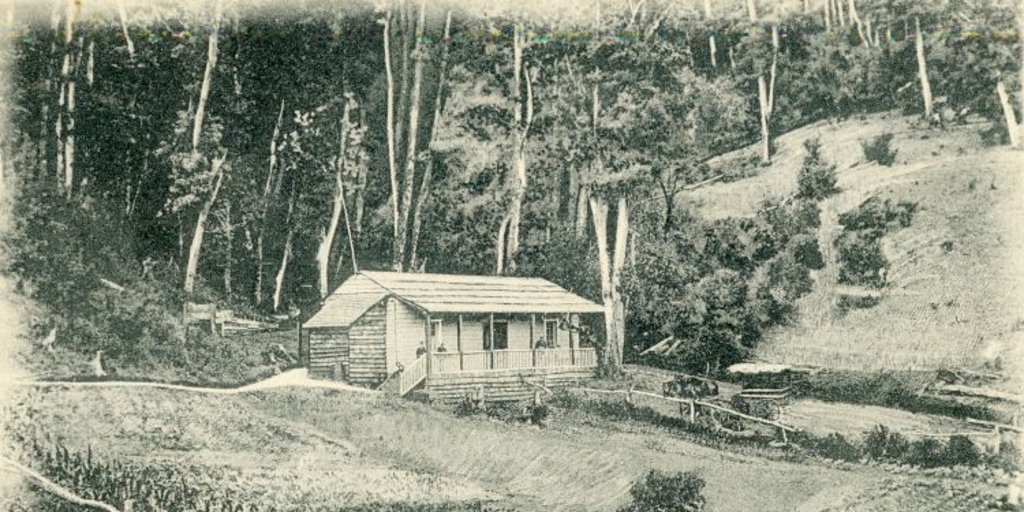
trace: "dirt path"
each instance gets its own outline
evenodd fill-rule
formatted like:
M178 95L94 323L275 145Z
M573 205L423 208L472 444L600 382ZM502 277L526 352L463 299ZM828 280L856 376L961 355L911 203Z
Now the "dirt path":
M309 377L307 369L299 368L287 371L258 382L234 388L220 388L180 385L156 382L136 381L39 381L19 379L10 379L0 380L0 388L9 387L54 387L77 388L149 388L201 393L230 395L279 388L308 388L329 389L362 393L378 393L374 390L355 386L337 381L320 380Z

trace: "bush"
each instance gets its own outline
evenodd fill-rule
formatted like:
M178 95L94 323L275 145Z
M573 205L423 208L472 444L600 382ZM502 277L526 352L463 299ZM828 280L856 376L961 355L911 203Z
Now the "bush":
M820 141L816 138L806 139L804 145L806 154L798 176L798 188L797 197L807 199L820 200L837 192L836 165L825 162L820 152Z
M862 141L861 144L865 159L869 162L876 162L881 165L886 166L890 166L895 162L897 151L890 146L894 137L892 133L883 133L867 141Z
M529 419L531 424L542 426L548 417L550 411L548 406L544 404L538 404L534 405L531 405L529 409Z
M866 433L864 441L865 452L867 456L873 459L878 460L898 461L904 458L909 448L909 444L905 437L896 432L892 432L889 428L883 425L879 425Z
M888 262L883 253L879 242L880 236L875 231L844 231L835 239L834 244L837 250L837 256L839 264L839 282L854 285L881 288L886 285L885 271Z
M655 470L651 470L642 481L634 483L630 490L633 499L632 503L620 508L619 512L678 511L697 511L704 510L706 502L703 492L706 483L699 476L692 472L681 472L670 474Z
M817 440L812 446L813 450L820 456L830 459L847 461L852 462L859 460L861 456L860 449L855 445L849 442L845 437L838 433L832 433L825 437Z
M943 455L944 462L949 465L976 465L981 462L982 457L980 452L976 446L968 437L960 435L955 435L950 438Z
M909 464L915 465L927 468L939 466L943 464L943 444L934 438L923 438L912 443L909 447L906 459Z

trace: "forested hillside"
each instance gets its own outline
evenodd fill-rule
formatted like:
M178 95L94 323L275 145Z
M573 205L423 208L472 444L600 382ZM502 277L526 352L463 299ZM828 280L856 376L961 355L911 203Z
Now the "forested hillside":
M7 8L13 92L6 106L11 128L0 144L4 177L17 188L12 227L4 238L6 270L38 308L31 336L38 341L55 332L54 346L82 357L99 349L124 368L193 363L210 346L204 333L182 328L183 303L193 300L264 316L297 307L307 314L342 280L361 269L542 276L606 306L602 366L612 372L623 359L672 334L691 348L681 365L704 369L744 358L768 328L792 320L797 300L812 289L811 271L824 265L818 241L819 201L836 192L835 166L808 142L789 199L768 201L752 216L707 219L678 198L688 188L756 176L774 157L776 136L813 122L895 110L935 129L967 122L988 122L987 144L1020 144L1023 7L1000 1L806 0L781 8L770 2L601 1L555 14L497 11L431 2L315 4L259 11L243 0L212 0L191 8L169 3L112 2L109 10L73 2ZM748 146L752 157L711 166L712 158Z

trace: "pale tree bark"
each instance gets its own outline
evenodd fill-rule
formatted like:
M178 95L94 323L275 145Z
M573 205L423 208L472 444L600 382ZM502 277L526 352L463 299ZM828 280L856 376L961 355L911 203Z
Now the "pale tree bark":
M717 67L717 49L716 45L715 34L713 33L708 36L709 43L710 59L711 59L712 67ZM709 24L711 21L712 13L711 0L704 0L704 10L705 18Z
M422 223L422 217L424 206L429 195L431 188L434 160L431 156L427 162L413 209L412 216L412 224L409 239L409 264L411 268L419 268L418 253L418 245ZM446 15L442 53L440 58L439 71L434 102L430 136L428 138L428 155L434 143L437 128L441 121L443 101L443 94L447 78L447 72L450 47L450 32L452 16L450 9Z
M260 201L259 225L255 244L256 258L255 303L258 307L263 302L264 253L264 241L266 230L266 220L274 186L275 176L278 171L277 159L278 145L281 129L285 104L283 99L279 109L279 113L271 139L268 171Z
M419 118L421 98L424 52L421 41L425 22L425 0L421 0L419 15L414 34L416 40L413 52L414 65L412 85L408 101L409 110L408 115L408 127L407 148L402 182L403 186L402 201L399 211L400 218L399 227L399 237L395 239L394 250L395 264L402 270L406 269L405 253L408 237L410 216L414 191L418 136Z
M502 217L500 222L496 239L496 252L495 275L501 275L505 267L505 253L507 242L507 233L509 222L509 218L507 215Z
M396 159L396 148L394 114L394 79L392 71L390 48L390 27L392 14L389 10L385 15L383 33L384 38L383 42L386 84L387 136L389 173L390 181L393 230L393 236L396 241L399 237L399 216L398 205L399 200ZM393 266L399 266L394 270L400 270L401 262L397 260L397 254L393 254Z
M409 112L409 90L411 79L410 67L412 48L414 36L410 36L414 31L411 11L406 0L398 0L399 18L398 31L401 47L398 98L396 126L396 147L398 151L406 145L406 135L405 130ZM404 161L399 161L397 165L399 169L404 168ZM397 153L398 159L403 155Z
M529 69L523 64L523 54L525 43L524 27L520 22L514 26L513 43L513 77L512 84L514 140L512 164L514 171L512 183L512 192L509 210L507 214L508 224L508 231L505 254L505 264L502 271L515 269L520 243L520 229L523 205L528 183L526 156L526 145L533 120L534 107L533 102L532 77ZM522 94L523 82L525 82L526 96L524 101Z
M865 36L864 28L856 10L855 0L848 0L848 11L851 22L855 24L861 44L869 44L870 41Z
M135 50L133 41L129 32L126 10L124 4L124 0L117 0L117 5L122 34L125 39L130 60L134 61L135 57Z
M575 235L577 239L583 239L586 235L588 217L589 189L586 185L582 185L578 188L576 207L576 212L574 220Z
M347 134L350 123L350 117L352 102L346 102L342 115L339 145L339 151L335 169L334 197L332 203L332 213L327 227L321 239L316 256L318 274L319 292L322 300L330 294L329 281L329 265L331 253L341 217L344 201L345 190L343 178L345 171L345 157L347 150Z
M282 292L288 264L292 256L292 245L294 234L294 226L292 222L292 218L294 210L296 196L295 184L293 181L289 200L286 221L288 228L281 260L275 279L275 284L272 299L273 312L279 311L281 303Z
M773 25L771 38L773 47L772 58L769 74L770 83L766 84L764 73L758 77L758 92L759 96L762 151L762 159L764 163L770 163L772 154L771 147L771 137L770 124L774 107L774 94L779 48L779 36L777 26Z
M185 276L184 291L186 299L190 299L194 291L195 277L208 216L217 196L224 178L223 165L227 155L213 157L211 163L211 171L213 175L213 183L212 190L204 203L198 217L189 250ZM214 24L208 43L207 60L192 135L192 150L197 153L202 133L202 123L206 103L208 99L213 73L217 58L217 42L219 34L220 18L220 6L219 1L215 7L216 11Z
M225 253L225 265L223 271L223 283L224 291L227 296L231 296L233 292L232 280L232 272L234 263L233 254L234 227L232 223L232 205L230 201L225 204L221 217L221 230L224 235L226 244Z
M619 362L624 361L625 325L625 304L619 290L621 282L621 276L624 266L629 236L629 221L627 200L625 196L619 196L618 201L614 252L611 271L611 286L614 308L614 320L616 332L616 351Z
M832 0L826 0L823 4L824 21L826 29L826 31L831 31L832 27L831 1Z
M95 42L90 40L88 47L87 71L86 75L87 79L87 84L91 87L94 83L94 58Z
M608 205L600 196L592 196L589 201L597 245L602 295L602 301L604 308L605 343L600 355L599 367L607 374L614 374L620 364L617 355L617 335L618 331L615 324L616 319L611 277L611 259L609 255L607 232Z
M918 71L922 92L922 96L924 107L924 115L926 119L931 120L933 113L933 102L930 82L928 76L923 37L920 26L919 18L915 18L915 44L918 66Z
M64 37L64 53L61 70L61 86L58 103L59 107L55 128L56 142L57 166L58 174L63 177L62 188L68 199L72 198L74 177L74 117L76 89L75 77L80 55L76 59L74 44L74 28L81 5L73 0L67 0L65 12Z
M185 275L184 292L187 300L193 294L197 268L206 227L208 217L222 185L224 177L223 166L226 156L213 157L211 169L214 174L212 190L200 210L189 249Z
M831 0L835 2L835 12L837 16L839 23L840 27L846 27L846 20L844 12L842 7L841 0Z
M1004 115L1005 120L1007 127L1011 147L1020 147L1020 138L1019 127L1011 104L1002 79L997 82L997 92Z
M749 18L750 22L755 23L758 17L757 13L756 0L747 0L746 4Z
M192 134L192 146L193 150L197 150L200 142L206 106L209 96L210 89L212 84L212 76L217 62L218 54L218 44L220 24L220 5L218 1L216 8L214 26L209 37L208 42L207 60L204 72L204 77L201 87L199 101L197 106Z

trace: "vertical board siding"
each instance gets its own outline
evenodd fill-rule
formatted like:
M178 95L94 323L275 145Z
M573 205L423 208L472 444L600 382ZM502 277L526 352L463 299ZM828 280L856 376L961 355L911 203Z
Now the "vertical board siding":
M348 379L351 383L361 385L374 386L382 382L388 374L386 363L386 309L383 302L372 307L352 325L348 333L349 343L349 374Z
M407 366L416 360L416 351L421 345L425 347L425 318L416 309L401 301L395 301L396 305L394 317L395 325L395 347L397 362Z
M328 329L316 328L308 331L309 356L308 369L310 375L321 378L345 378L344 372L349 367L349 345L348 334L345 329ZM343 373L338 374L339 370Z

